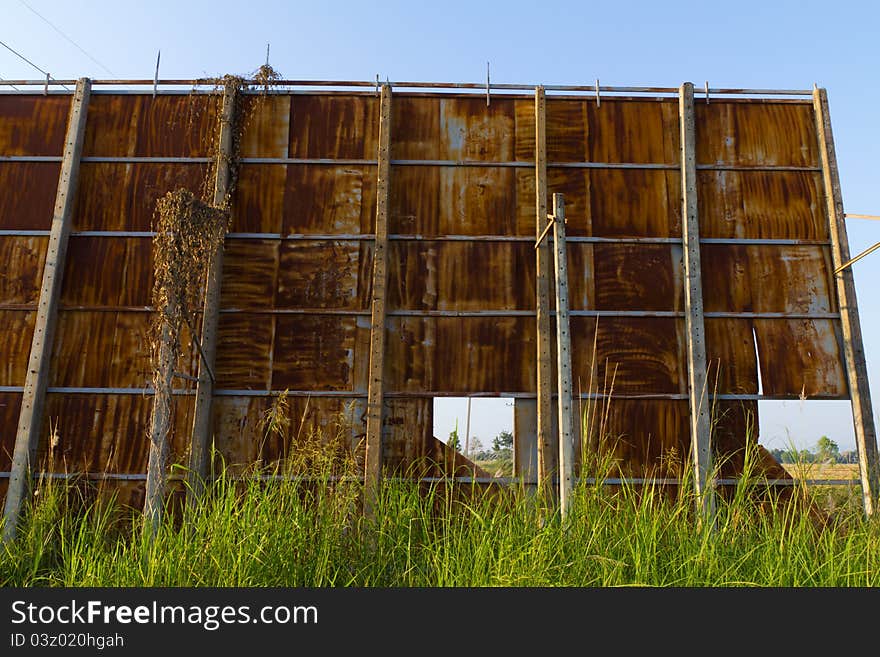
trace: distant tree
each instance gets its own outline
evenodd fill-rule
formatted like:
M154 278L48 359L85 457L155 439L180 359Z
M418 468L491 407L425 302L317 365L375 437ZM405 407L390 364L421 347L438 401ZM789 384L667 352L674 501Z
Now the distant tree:
M475 460L479 458L479 456L485 449L482 443L477 436L473 436L470 440L469 452L467 455L469 459Z
M451 448L457 451L461 451L461 442L460 437L458 431L458 421L456 420L455 428L450 432L448 442L447 440L447 445Z
M839 461L841 456L838 445L832 440L823 434L817 442L815 455L816 461L823 463L835 463Z
M513 443L513 433L506 431L501 431L493 440L493 451L497 452L501 452L505 450L512 451Z

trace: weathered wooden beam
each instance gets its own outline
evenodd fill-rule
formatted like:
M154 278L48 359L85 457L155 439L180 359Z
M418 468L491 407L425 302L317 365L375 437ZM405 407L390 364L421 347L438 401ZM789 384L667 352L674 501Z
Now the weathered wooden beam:
M42 280L38 306L16 435L9 485L5 502L3 536L4 541L15 540L22 505L28 492L31 472L34 466L41 427L60 297L67 248L78 184L78 180L91 86L89 78L81 78L77 83L70 110L66 138Z
M572 414L573 410L572 399L573 395L567 264L564 198L562 194L553 194L553 205L554 265L556 288L557 377L558 430L560 511L564 518L570 512L574 477L574 438Z
M707 384L707 364L701 274L696 165L696 146L693 83L686 82L681 86L679 96L680 108L682 216L682 237L685 283L685 312L691 445L698 509L702 522L713 522L715 508L714 487L711 478L712 467L711 422Z
M537 403L538 489L545 495L552 491L551 483L556 469L556 460L552 427L552 369L550 303L550 279L551 253L546 239L540 239L548 222L547 201L546 107L544 87L536 87L535 92L535 123L536 127L535 146L536 208L536 252L537 372Z
M368 383L366 434L364 509L367 515L372 514L377 501L382 473L382 432L383 424L385 343L388 231L388 221L390 186L390 151L391 107L392 91L390 85L385 84L381 87L377 184L377 206L373 262L370 353Z
M207 472L209 439L211 432L214 382L212 373L215 369L221 284L223 265L223 241L221 240L210 262L206 276L204 301L200 342L202 355L199 361L198 379L194 409L187 491L187 502L190 509L202 495ZM224 90L218 139L218 151L216 156L213 205L217 207L228 207L230 189L230 164L234 155L234 143L235 109L238 89L228 84Z
M851 259L845 223L845 217L826 90L818 88L813 91L814 114L816 120L826 205L831 242L832 261L836 271L834 275L839 303L846 372L853 413L853 418L859 461L859 467L865 513L871 517L876 509L880 492L880 471L876 434L852 267L842 266Z

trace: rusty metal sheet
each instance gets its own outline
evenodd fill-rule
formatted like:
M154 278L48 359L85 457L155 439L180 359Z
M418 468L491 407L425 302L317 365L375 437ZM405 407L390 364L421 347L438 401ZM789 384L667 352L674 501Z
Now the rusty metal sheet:
M758 376L755 338L751 319L727 318L707 318L704 322L706 338L707 364L709 368L707 379L710 392L722 394L758 394Z
M433 400L428 398L414 399L385 399L384 404L384 414L382 432L382 446L383 466L386 474L412 475L414 469L422 470L414 474L418 476L425 476L430 468L430 464L424 462L434 456L432 448L433 438Z
M83 152L83 156L124 157L207 157L212 155L214 138L216 133L221 102L220 96L208 95L124 95L101 94L92 96L89 105Z
M151 294L153 283L152 238L116 238L73 236L69 239L61 300L62 306L106 307L123 306L148 306L152 304Z
M19 155L38 156L60 156L63 150L71 99L65 96L5 95L0 98L0 156L15 156Z
M531 243L442 242L391 242L388 261L388 293L387 302L389 309L430 310L533 310L535 306L535 251ZM473 276L475 271L486 270L487 276Z
M0 392L0 471L10 471L21 403L22 393ZM0 495L5 494L5 490L0 490Z
M533 99L514 99L514 108L515 134L514 157L515 161L535 162L536 121L535 112L535 104Z
M288 425L282 434L267 431L265 425L266 414L277 398L224 396L215 398L212 407L214 445L219 457L215 466L219 469L223 464L236 469L258 462L268 466L279 465L287 458L294 456L298 446L320 439L325 442L336 439L355 448L363 436L363 401L349 398L323 398L287 397L285 415Z
M48 237L22 236L0 236L0 286L0 306L15 304L34 304L38 303Z
M287 157L290 140L291 96L277 95L250 95L241 97L239 111L243 117L241 131L240 151L242 157L282 158Z
M278 240L230 239L225 242L220 307L224 308L245 309L270 309L274 307L279 265L279 255L281 244Z
M202 191L208 171L207 165L196 164L112 163L82 163L80 173L77 201L73 217L73 229L78 231L93 230L115 230L152 231L156 200L171 191L184 187L199 195Z
M572 371L575 388L588 393L591 379L594 393L659 393L678 394L687 392L684 343L684 321L678 318L636 317L588 317L576 316L571 318L572 352Z
M578 471L583 476L599 476L618 477L680 477L688 465L690 450L688 400L652 400L612 399L595 401L589 413L594 420L588 423L590 430L583 443L585 447L584 463L578 462Z
M487 108L484 97L452 97L436 99L405 97L392 100L392 159L460 160L497 162L513 160L516 146L516 113L514 100L496 97Z
M696 155L698 164L720 164L751 166L788 166L815 167L819 165L818 142L812 104L774 103L749 104L714 101L709 104L695 102L696 140Z
M717 400L712 403L711 411L712 421L712 441L714 456L714 466L719 468L719 475L723 478L735 478L744 471L746 445L757 445L759 437L758 401L739 400L735 401ZM764 472L768 477L777 474L762 464L758 464L758 472Z
M273 364L272 355L276 329L276 318L269 314L235 313L233 314L220 314L218 328L218 342L215 367L216 384L218 388L270 390Z
M677 99L665 101L635 101L604 98L599 106L591 102L586 103L587 112L589 161L616 163L654 163L675 164L679 162L680 145L679 126L679 108Z
M276 298L277 308L308 308L369 310L372 273L371 244L369 256L365 247L358 241L299 241L282 243ZM370 268L364 266L362 256L369 261Z
M71 387L147 387L151 380L149 328L152 314L143 312L82 311L61 310L51 358L49 385ZM174 371L192 376L196 373L196 358L188 333L184 331L181 340L184 348ZM175 379L175 387L191 387L189 381Z
M472 167L394 166L391 175L391 194L389 216L389 232L430 236L457 234L470 235L513 234L516 220L516 174L514 168ZM534 192L532 192L532 214L534 214ZM534 235L534 218L530 224Z
M0 386L24 386L36 316L36 310L29 311L19 310L0 310L0 369Z
M36 462L43 464L47 462L49 446L49 431L54 428L59 439L53 455L54 461L53 472L126 473L146 473L149 441L144 430L149 424L153 397L140 395L76 394L48 393ZM173 403L169 463L186 463L185 456L189 447L189 436L192 420L193 396L174 396Z
M815 172L778 171L697 171L700 237L711 238L783 239L829 240L828 225L825 213L824 195L821 173Z
M60 163L32 162L0 162L0 190L15 190L15 192L0 194L0 230L46 230L50 228L54 210L57 184L60 171Z
M378 133L379 97L340 94L331 96L324 95L318 96L303 95L292 97L289 124L290 137L289 154L294 158L376 159L378 151Z
M595 308L602 310L671 311L683 309L683 289L681 271L681 247L677 245L655 244L594 244L592 248L595 267ZM574 260L569 279L584 269ZM572 302L571 308L577 309Z
M356 318L336 315L283 315L276 318L276 327L272 357L272 388L280 390L287 388L297 390L353 390L354 355L357 329Z
M239 169L236 187L231 199L231 232L258 233L281 233L285 202L285 190L288 174L288 166L283 164L264 164L256 165L242 164Z
M448 393L495 392L535 392L535 342L536 324L533 317L465 317L459 318L389 317L386 323L386 392L409 392L432 391Z
M702 249L703 292L705 311L710 312L743 312L810 313L835 312L837 308L831 275L832 269L828 247L815 246L765 245L729 245L703 244Z
M376 168L368 166L288 165L287 178L284 190L282 229L283 234L305 233L330 234L353 234L374 232L376 205ZM398 176L396 168L391 181Z
M579 100L551 99L546 100L546 135L547 157L548 162L582 162L589 161L590 147L589 140L587 101Z
M761 380L764 394L798 396L808 398L826 396L845 397L849 395L843 364L839 320L802 320L760 319L754 321L760 365Z

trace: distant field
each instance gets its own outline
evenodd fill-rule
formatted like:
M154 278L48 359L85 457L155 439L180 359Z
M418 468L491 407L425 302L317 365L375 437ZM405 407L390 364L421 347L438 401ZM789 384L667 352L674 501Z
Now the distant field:
M859 476L858 464L783 464L783 467L794 477L801 478L823 480L845 480L847 479L858 480Z

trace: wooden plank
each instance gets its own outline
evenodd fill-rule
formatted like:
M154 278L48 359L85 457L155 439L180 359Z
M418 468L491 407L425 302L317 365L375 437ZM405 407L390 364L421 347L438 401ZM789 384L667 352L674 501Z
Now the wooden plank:
M218 336L219 307L224 254L222 241L211 259L206 279L202 327L200 338L202 357L199 361L199 368L192 433L187 492L187 502L191 509L203 491L208 462L208 446L211 430L214 381L212 377L215 367ZM219 139L219 147L216 159L214 194L213 203L215 207L229 207L230 165L233 149L236 98L239 91L231 86L226 86L224 92Z
M370 349L367 407L365 471L365 514L370 515L373 511L378 495L382 471L382 428L383 424L386 298L387 275L388 224L390 181L390 148L391 104L392 91L390 85L384 84L381 89L381 104L379 122L376 233L373 258Z
M698 509L702 522L712 521L715 509L714 490L711 480L712 466L710 411L707 384L707 364L702 291L697 193L695 121L694 114L694 84L686 82L680 88L679 105L681 140L682 237L685 283L686 342L690 415L691 448L693 461Z
M82 77L77 83L70 110L65 144L42 280L35 328L32 341L17 430L11 471L4 512L3 541L15 540L22 504L27 494L30 477L36 455L49 376L49 371L67 248L78 184L79 173L91 87L91 80Z
M537 427L538 461L537 466L539 490L546 495L550 493L556 462L552 429L552 371L550 305L550 268L551 256L548 242L545 238L537 245L536 254L537 281L536 285L537 337ZM539 86L535 90L536 140L535 145L536 199L536 238L540 238L548 222L547 203L546 103L544 88Z
M859 466L865 512L869 517L874 513L880 492L880 466L878 462L877 441L853 274L851 267L842 267L850 260L850 256L844 210L826 90L818 87L813 93L814 112L816 120L826 204L832 247L832 258L835 270L835 278L840 310L846 373L852 405L855 434L859 458Z
M560 507L562 516L566 517L570 509L574 474L574 439L572 413L572 397L573 393L572 378L571 340L569 312L567 261L564 198L562 194L553 194L554 259L556 286L556 312L558 399L559 463Z

